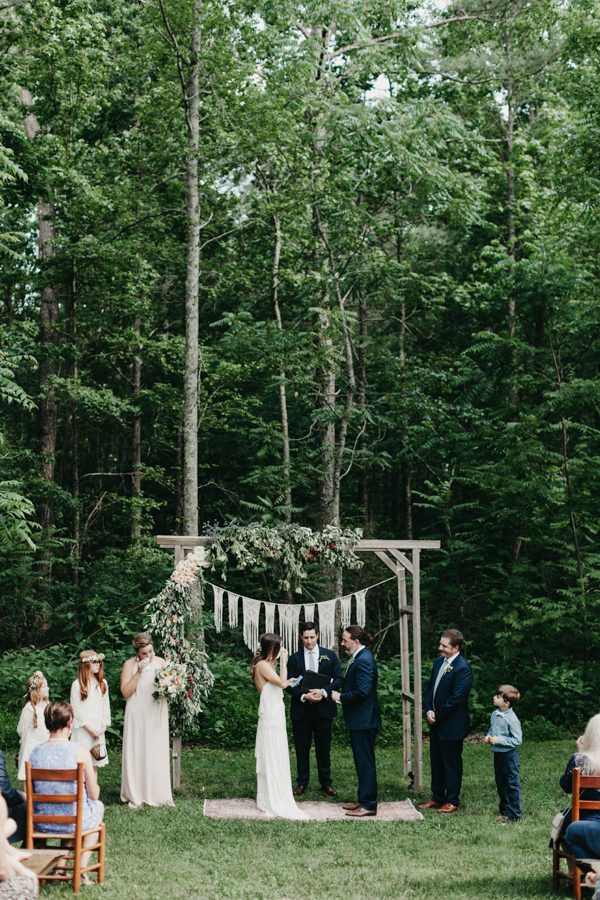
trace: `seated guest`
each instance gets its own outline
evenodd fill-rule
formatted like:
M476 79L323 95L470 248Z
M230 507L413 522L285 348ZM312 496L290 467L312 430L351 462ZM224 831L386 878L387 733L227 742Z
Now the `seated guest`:
M103 821L104 805L99 799L100 792L90 751L79 744L70 741L73 719L73 711L69 703L57 701L48 704L44 713L45 720L49 735L48 741L35 747L31 752L30 761L32 768L53 769L75 769L80 761L84 764L84 783L83 830L89 830ZM34 785L34 793L51 794L76 793L76 782L53 782L35 780ZM41 802L35 804L35 813L42 815L75 815L75 804ZM67 824L39 822L35 824L35 830L52 834L67 834L75 831L74 825ZM84 838L84 847L97 843L98 833L91 833ZM82 867L87 866L91 851L83 852L81 862ZM91 884L91 879L85 873L82 877L82 884Z
M24 840L25 836L26 820L26 809L25 794L19 791L12 786L8 773L4 754L0 750L0 792L6 803L9 817L15 821L17 828L10 838L11 843L15 843Z
M7 803L0 795L0 900L30 900L38 896L38 884L36 875L26 868L20 861L30 855L12 847L7 839L15 829L15 823L8 815Z
M572 775L574 767L578 767L583 775L600 775L600 713L590 718L583 735L576 740L577 752L572 755L560 780L560 785L566 793L572 793ZM566 818L564 837L568 848L577 858L600 857L600 810L582 810L580 814L582 820L572 824L570 810ZM600 790L586 789L581 792L581 799L600 801ZM593 845L597 850L592 850Z

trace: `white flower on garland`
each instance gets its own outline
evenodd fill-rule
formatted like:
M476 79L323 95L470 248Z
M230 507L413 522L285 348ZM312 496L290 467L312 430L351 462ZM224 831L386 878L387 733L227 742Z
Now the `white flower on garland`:
M203 546L199 546L194 548L193 552L187 556L177 564L171 576L171 581L184 587L188 587L194 585L198 578L198 573L201 568L205 568L209 566L210 562L206 560L206 554Z

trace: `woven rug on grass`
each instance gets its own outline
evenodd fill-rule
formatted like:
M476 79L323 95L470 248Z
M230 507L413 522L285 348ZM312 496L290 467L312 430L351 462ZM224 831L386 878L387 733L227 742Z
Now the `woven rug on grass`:
M301 802L297 805L309 816L310 821L341 820L348 821L398 821L423 820L423 815L417 810L409 799L393 802L382 802L378 804L378 812L376 817L355 818L346 816L341 804L336 804L325 801L309 801ZM245 798L233 798L229 799L204 800L204 815L210 818L219 819L250 819L267 821L275 819L257 809L255 799Z

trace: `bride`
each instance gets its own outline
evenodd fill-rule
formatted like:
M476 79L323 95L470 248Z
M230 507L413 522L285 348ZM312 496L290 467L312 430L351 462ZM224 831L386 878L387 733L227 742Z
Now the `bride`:
M307 820L308 816L297 806L293 796L283 694L283 690L295 680L287 678L288 651L281 645L281 636L267 633L260 636L260 648L253 659L252 672L254 683L260 695L258 723L255 748L257 781L257 806L264 813L279 818ZM278 659L280 664L280 671L278 675L275 666Z

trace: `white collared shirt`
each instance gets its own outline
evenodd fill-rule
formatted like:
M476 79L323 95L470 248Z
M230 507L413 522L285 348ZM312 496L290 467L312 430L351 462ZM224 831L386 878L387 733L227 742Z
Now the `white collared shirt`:
M315 667L313 671L318 672L319 666L320 648L317 643L311 652L304 646L304 656L305 670L309 672L309 665L311 654L315 654L313 657L315 663ZM321 687L322 696L326 699L327 695L326 691ZM306 702L304 695L301 695L300 699L302 703Z
M304 649L304 657L305 669L309 671L309 665L311 654L314 654L312 658L314 659L315 665L314 671L318 671L319 662L320 648L318 644L313 648L313 651L309 651L305 646Z

